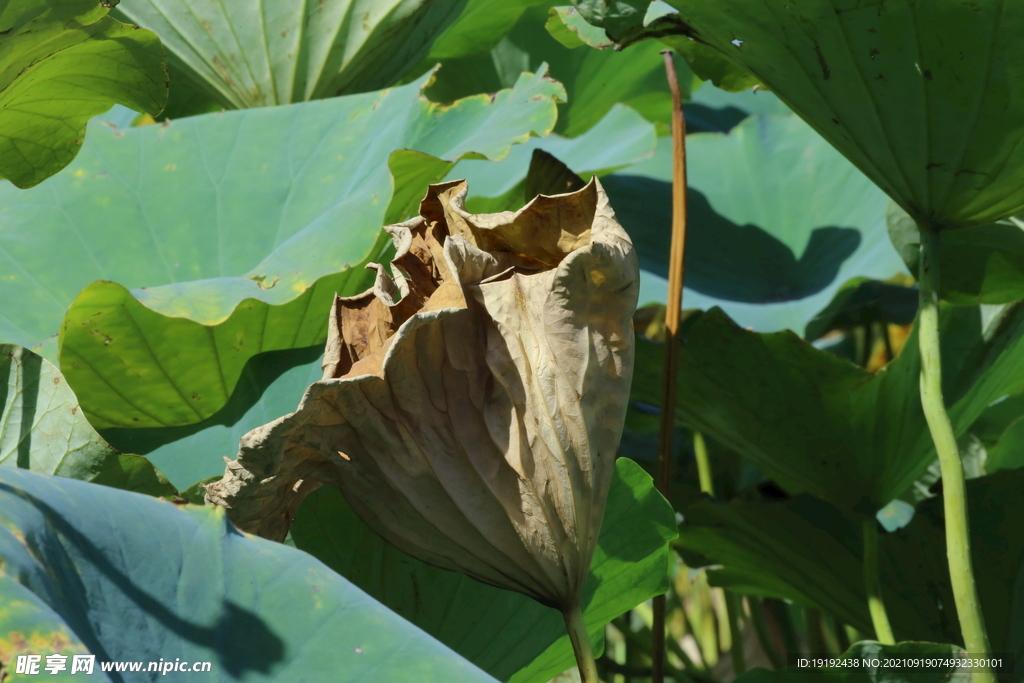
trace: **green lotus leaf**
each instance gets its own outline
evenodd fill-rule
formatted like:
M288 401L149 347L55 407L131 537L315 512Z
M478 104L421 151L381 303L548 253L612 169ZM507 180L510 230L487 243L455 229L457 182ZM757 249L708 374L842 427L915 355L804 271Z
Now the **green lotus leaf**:
M264 350L310 346L326 339L325 319L334 293L357 294L371 283L373 274L360 268L383 248L381 225L400 219L417 205L427 183L440 179L462 156L501 158L513 144L550 131L556 116L555 99L564 96L561 86L540 74L524 76L513 89L440 107L420 96L423 81L386 91L293 105L194 117L157 126L115 130L98 122L76 163L43 187L22 193L0 188L0 214L9 229L0 234L0 269L12 274L0 281L0 291L9 304L0 315L0 335L31 347L60 329L61 368L95 426L161 426L199 422L217 412L227 401L248 358Z
M918 308L918 293L916 289L866 278L853 278L842 285L830 303L807 323L804 336L809 341L814 341L834 330L849 330L874 323L908 325L913 322Z
M197 481L223 472L222 456L235 457L240 437L249 431L293 410L300 400L307 386L321 378L320 358L324 349L321 345L256 354L246 362L231 397L215 414L193 425L161 428L111 428L103 431L105 437L121 451L147 455L182 491ZM451 178L469 178L474 188L481 187L483 196L470 197L467 203L473 211L519 209L524 203L525 183L532 155L540 149L567 161L583 174L598 173L635 163L649 156L655 141L653 126L622 105L616 107L596 126L579 138L567 139L554 135L543 138L533 138L522 144L513 146L506 158L496 162L472 159L463 159L448 173Z
M1007 218L996 223L948 232L940 240L939 267L941 276L939 294L941 299L958 304L999 304L1008 303L1024 298L1024 215ZM894 202L890 202L887 212L887 220L890 239L911 272L916 273L920 256L920 231L915 221Z
M432 68L438 61L487 52L493 49L516 23L528 8L540 5L547 6L546 0L467 0L464 10L457 18L434 42L427 57L421 64L421 70Z
M635 42L628 40L635 34L642 33L645 19L650 0L575 0L574 5L583 19L593 25L605 29L611 39L618 43Z
M680 509L684 519L676 545L689 566L707 567L709 582L744 594L784 599L822 610L865 633L873 633L864 586L859 520L843 513L833 505L805 494L780 501L747 492L725 504L705 498L685 502ZM930 596L917 561L908 566L909 579L923 578L905 592L885 588L886 608L896 634L902 639L954 637L958 634L942 629L940 608ZM884 587L900 567L886 561L881 566Z
M1024 394L1017 394L1012 396L1008 395L997 398L981 415L970 428L970 432L978 437L986 448L993 448L1011 423L1024 415Z
M16 466L36 471L88 479L88 472L117 452L92 428L81 410L77 398L55 366L34 353L16 345L2 344L0 348L0 464Z
M928 465L927 469L912 482L901 494L878 512L878 520L890 531L902 528L913 515L915 506L922 501L934 498L941 490L941 467L937 458ZM986 446L976 434L968 431L957 439L957 445L962 463L965 480L977 478L995 470L989 469Z
M462 11L466 0L437 3L424 0L326 0L322 2L278 5L257 0L239 0L226 4L192 0L141 0L119 4L116 12L127 20L156 32L167 48L172 69L172 99L178 99L178 83L187 98L198 92L230 109L279 105L382 89L392 85L427 54L431 44Z
M167 98L167 75L163 50L156 34L121 23L107 16L107 9L94 0L9 0L0 7L0 176L23 188L34 186L59 171L74 159L83 141L87 120L118 103L155 115L162 109Z
M446 176L447 181L466 177L472 182L473 194L467 201L467 208L476 213L518 210L536 195L526 186L535 154L540 151L551 155L578 175L588 178L592 175L605 176L610 172L625 169L650 158L657 142L655 127L633 110L621 104L615 104L603 119L581 135L574 138L567 138L554 134L544 138L532 138L524 143L513 147L505 158L496 162L467 159L460 161Z
M209 506L179 506L141 495L14 468L0 468L0 552L7 576L0 576L0 591L13 579L37 597L32 606L40 610L45 603L50 628L66 627L70 648L80 643L97 656L96 671L105 661L210 662L214 679L229 681L270 681L293 680L344 682L375 680L436 682L465 681L494 682L490 677L308 555L289 547L241 534L227 522L222 510Z
M789 331L762 335L740 329L718 309L690 318L679 353L677 419L752 460L789 493L808 492L831 502L845 512L872 514L906 491L935 459L934 447L922 413L918 391L919 359L916 330L893 362L874 375L842 359L815 348ZM942 312L944 391L955 433L961 437L994 399L1024 390L1024 309L1015 308L984 336L978 307L947 307ZM641 338L638 342L632 397L649 404L659 404L663 347Z
M885 195L795 115L749 117L727 134L700 133L687 136L688 178L688 244L684 304L688 309L720 306L743 325L766 331L787 328L801 331L810 319L827 305L844 281L859 276L886 279L903 270L903 264L885 240ZM647 276L641 289L641 302L665 300L671 218L671 145L660 139L653 158L602 179L620 221L632 238ZM767 106L778 105L773 93L751 93L745 98ZM715 89L704 86L696 95Z
M570 7L553 7L549 9L549 15L545 28L557 41L567 48L574 49L585 45L599 49L604 49L616 46L615 42L609 38L605 30L587 22L576 8Z
M545 27L548 20L548 9L542 5L528 8L496 47L487 52L443 60L436 82L428 89L428 96L437 101L450 101L472 94L493 92L512 83L521 71L535 69L542 63L550 65L551 75L566 86L568 101L560 106L556 132L569 137L579 136L600 121L617 102L629 106L667 133L670 125L671 103L660 45L650 40L621 51L580 48L570 50L549 34ZM680 65L679 80L684 97L688 96L693 78L689 70Z
M674 35L670 34L658 38L661 42L677 51L685 59L696 76L727 92L741 92L756 86L764 87L751 73L731 60L723 58L719 52L684 35Z
M699 498L682 505L683 522L676 544L690 566L707 566L709 583L744 593L784 598L821 609L867 633L872 632L864 590L859 521L826 502L804 495L777 500L749 495L724 503ZM954 604L946 557L942 498L938 497L922 502L908 525L893 533L880 533L880 572L887 610L896 636L901 639L937 639L961 643L958 622L949 616ZM976 478L967 482L972 557L982 606L992 639L993 652L1009 652L1014 612L1007 598L1012 594L1024 561L1024 536L1017 521L1024 512L1024 499L1019 494L1024 481L1024 469Z
M498 678L516 673L515 681L545 680L571 666L571 654L559 615L517 594L486 586L457 573L434 569L395 550L366 527L334 489L313 492L300 507L292 531L293 542L351 580L378 599ZM263 353L250 360L231 402L214 417L198 425L157 429L108 429L103 434L119 447L146 453L189 498L188 485L197 480L221 478L224 468L222 456L235 456L240 435L295 408L309 384L322 378L321 347ZM602 624L659 591L668 561L664 544L675 528L670 509L654 491L649 477L631 461L619 460L588 585L589 609L585 615L597 638ZM432 608L446 604L460 610L459 605L471 605L476 619L453 622ZM497 632L514 627L523 633L523 640L509 641L508 648L496 648Z
M972 479L966 482L968 514L970 525L972 563L975 568L978 596L991 641L992 652L1020 656L1021 652L1012 650L1010 646L1014 636L1013 622L1020 619L1010 599L1024 569L1024 534L1018 522L1024 514L1024 498L1020 494L1024 484L1024 469L1015 469ZM880 542L890 541L887 551L894 566L902 569L884 580L889 581L894 592L907 593L921 581L912 574L919 571L927 581L929 593L942 605L953 605L953 594L949 583L943 503L942 496L937 496L920 504L912 522L898 532L881 537ZM950 628L956 629L956 620L951 620Z
M482 584L459 573L437 569L408 556L382 540L357 517L338 490L329 487L312 493L301 505L291 531L295 545L318 558L384 604L499 679L520 683L543 683L574 665L572 650L559 613L518 594ZM603 643L603 626L613 618L667 589L668 541L676 536L674 513L654 487L651 478L633 460L618 459L598 544L584 591L584 615L593 641Z
M649 39L655 39L676 50L687 62L695 75L702 80L709 80L716 86L730 92L739 92L760 84L749 71L712 48L692 40L689 36L689 29L667 5L646 0L576 0L575 6L578 13L575 17L565 12L561 13L565 29L554 25L552 35L565 35L571 21L577 41L601 49L614 45L621 48ZM601 35L595 35L595 28Z
M993 448L987 452L985 467L988 472L1024 468L1024 418L1019 418L1008 425Z
M16 669L17 656L37 656L37 674L46 675L48 679L67 683L75 681L80 675L71 676L69 664L64 672L46 672L46 656L59 655L66 657L65 663L71 664L75 655L86 655L90 652L71 631L63 619L41 599L11 576L0 572L0 646L0 664L8 672ZM94 676L107 683L110 679L103 673L94 669Z
M178 491L150 461L138 455L119 453L97 433L85 416L74 393L56 367L31 351L15 345L1 344L0 349L0 465L6 465L83 480L156 496L172 496Z
M93 483L152 496L170 498L178 495L178 491L152 462L143 456L132 454L118 454L114 457L108 458L94 467L89 477L74 477Z
M203 501L205 490L194 489L193 484L211 477L222 478L224 467L223 457L235 457L240 437L252 429L294 409L308 386L322 377L320 362L323 351L323 344L312 347L258 353L246 363L230 399L220 410L205 420L191 425L151 428L115 428L103 430L103 436L119 450L143 454L184 494L191 490L198 495L197 501Z
M989 224L1024 211L1024 87L1024 45L1018 38L1024 28L1024 6L999 0L935 0L931 2L900 0L876 4L847 0L819 0L795 3L788 0L729 0L709 3L702 0L669 0L697 39L746 67L897 202L916 221L941 230Z
M792 114L791 110L772 93L763 89L751 89L740 92L729 92L720 88L703 86L694 89L689 100L683 106L688 134L707 132L728 133L750 116L759 114L766 115L777 115Z

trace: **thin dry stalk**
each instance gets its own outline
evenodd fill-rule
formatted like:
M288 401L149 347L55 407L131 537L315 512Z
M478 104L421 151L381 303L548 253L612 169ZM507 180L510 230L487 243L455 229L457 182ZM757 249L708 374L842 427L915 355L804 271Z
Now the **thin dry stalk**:
M686 132L679 87L671 51L664 51L665 66L673 103L672 123L673 145L673 205L666 317L666 336L657 478L657 489L668 498L671 479L672 445L674 425L679 334L683 291L686 223L686 189L685 138ZM665 595L655 597L653 602L652 649L652 683L662 683L664 678L665 650Z

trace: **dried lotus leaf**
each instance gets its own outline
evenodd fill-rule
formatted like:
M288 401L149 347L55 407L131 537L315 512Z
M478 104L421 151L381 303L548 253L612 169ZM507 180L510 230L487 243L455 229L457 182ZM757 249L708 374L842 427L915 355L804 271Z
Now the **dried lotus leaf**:
M579 596L597 540L625 415L633 363L632 315L638 294L639 268L630 240L616 220L597 179L575 193L536 198L520 211L477 215L465 211L466 183L460 180L431 186L416 218L387 228L397 248L390 275L378 265L375 287L358 297L336 300L330 314L323 379L309 387L297 411L245 435L222 480L208 486L208 501L226 506L232 519L244 530L282 540L303 497L320 484L339 487L356 513L375 531L403 551L437 566L462 571L484 582L520 592L566 613L579 607Z

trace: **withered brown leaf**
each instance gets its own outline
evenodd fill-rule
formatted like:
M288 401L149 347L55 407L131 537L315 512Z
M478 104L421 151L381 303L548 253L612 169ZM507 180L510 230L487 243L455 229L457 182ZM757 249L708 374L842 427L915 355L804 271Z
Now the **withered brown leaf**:
M474 215L465 211L466 182L458 181L431 186L417 218L387 228L397 249L390 273L378 264L375 287L357 297L337 298L331 311L322 379L309 387L297 411L246 434L223 479L208 486L207 500L228 507L231 518L244 530L282 540L304 495L321 485L338 486L358 515L375 531L402 550L433 565L462 571L484 582L520 592L565 612L579 609L579 596L597 540L627 405L635 349L631 318L638 296L639 270L632 244L616 219L596 178L579 191L551 197L539 196L518 212Z

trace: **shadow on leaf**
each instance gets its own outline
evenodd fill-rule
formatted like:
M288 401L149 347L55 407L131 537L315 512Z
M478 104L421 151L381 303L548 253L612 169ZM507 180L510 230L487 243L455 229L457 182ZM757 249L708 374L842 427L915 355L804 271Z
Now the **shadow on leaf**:
M823 290L835 280L842 265L861 245L861 232L852 228L830 226L813 229L803 254L798 259L790 247L761 227L749 224L740 225L715 212L706 197L691 188L688 193L688 216L686 286L702 294L729 301L758 304L791 301L805 298ZM633 240L642 268L667 278L669 237L671 220L671 183L639 176L611 175L602 181L621 222Z
M260 353L247 361L237 385L228 402L216 413L202 422L182 426L132 429L128 428L113 428L101 431L102 436L119 451L145 455L164 445L180 440L216 425L232 426L239 422L260 399L269 386L283 374L293 368L312 363L323 354L323 344L315 346Z

